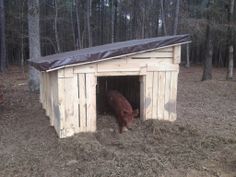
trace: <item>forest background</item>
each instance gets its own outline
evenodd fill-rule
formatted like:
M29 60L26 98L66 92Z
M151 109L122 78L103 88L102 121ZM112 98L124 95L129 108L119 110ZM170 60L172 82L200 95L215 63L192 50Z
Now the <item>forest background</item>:
M0 0L1 14L0 36L1 40L1 59L0 65L2 71L12 64L21 66L23 69L29 58L47 55L115 42L134 39L138 39L169 35L184 34L190 34L192 42L190 45L182 49L182 64L186 64L188 68L190 63L195 64L203 64L204 67L202 80L212 79L211 70L213 66L230 68L226 74L226 79L232 79L233 75L233 62L236 58L234 54L235 42L235 22L236 16L234 12L235 6L234 0L128 0L28 0Z

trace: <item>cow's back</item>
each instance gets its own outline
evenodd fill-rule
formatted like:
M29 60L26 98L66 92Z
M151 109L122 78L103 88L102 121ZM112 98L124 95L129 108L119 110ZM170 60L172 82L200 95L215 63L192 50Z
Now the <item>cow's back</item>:
M115 112L117 114L119 114L120 111L124 111L132 113L132 111L133 111L131 106L127 99L119 92L115 90L112 90L107 93L108 101L109 104Z

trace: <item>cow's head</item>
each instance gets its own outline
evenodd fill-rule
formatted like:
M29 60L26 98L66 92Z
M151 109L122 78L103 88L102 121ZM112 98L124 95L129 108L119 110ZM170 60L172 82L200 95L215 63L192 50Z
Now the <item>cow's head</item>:
M137 108L136 110L133 111L123 110L122 114L122 118L123 118L126 124L127 128L129 128L130 127L132 122L134 118L138 116L139 112Z

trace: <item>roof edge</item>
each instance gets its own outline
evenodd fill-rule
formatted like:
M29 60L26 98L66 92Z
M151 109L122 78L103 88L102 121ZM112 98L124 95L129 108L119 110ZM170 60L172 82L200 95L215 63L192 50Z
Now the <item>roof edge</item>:
M129 56L136 54L139 54L147 52L152 51L159 49L161 49L175 46L180 45L188 44L192 42L193 41L185 41L187 42L178 43L170 45L160 47L146 50L130 53L125 54L116 56L114 57L110 57L99 60L86 62L73 64L62 66L55 68L49 69L45 71L40 71L43 72L52 72L57 70L64 69L70 67L80 66L90 64L106 61L122 57Z

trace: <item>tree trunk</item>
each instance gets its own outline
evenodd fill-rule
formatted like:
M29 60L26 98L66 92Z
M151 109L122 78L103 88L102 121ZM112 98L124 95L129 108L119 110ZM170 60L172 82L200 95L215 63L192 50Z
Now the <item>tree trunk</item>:
M176 35L177 33L178 26L179 16L180 1L181 0L176 0L176 4L175 17L173 29L173 35Z
M160 12L158 12L158 15L156 19L156 27L154 28L156 28L155 32L155 36L159 36L159 27L160 29L159 23L160 17L159 16Z
M100 45L104 44L104 39L103 35L104 29L104 0L100 0L101 7L100 10Z
M76 2L75 1L76 7L76 14L77 28L77 47L79 50L82 46L81 45L81 36L80 23L79 8L79 0L75 0Z
M131 28L132 32L130 33L132 34L131 39L136 39L136 29L137 31L136 27L137 29L136 23L137 25L137 13L136 15L137 11L137 0L133 0L132 11L132 19L131 26L132 24Z
M30 58L37 58L41 56L40 39L39 19L39 0L28 0L28 24L29 42L29 54ZM39 91L39 74L41 73L31 66L29 66L29 87L30 91Z
M209 0L207 6L208 10L207 15L207 22L206 39L206 53L204 63L204 67L203 72L202 81L207 80L211 80L212 78L212 64L213 50L212 33L211 27L211 23L210 16L211 18L210 12L212 4L213 6L214 0Z
M71 29L73 40L73 45L74 43L73 48L74 49L78 48L77 47L75 33L74 18L74 14L73 13L75 2L73 1L72 0L70 12L70 15L71 19L70 17L71 23Z
M154 17L156 18L155 23L155 36L159 36L159 30L160 26L159 22L161 17L161 11L159 7L159 2L155 1L153 2L155 2L155 6L154 6L156 10L155 9L155 13L158 14Z
M0 0L0 71L2 72L6 69L7 65L6 53L5 38L5 15L4 0Z
M228 13L228 58L229 56L228 61L228 68L227 75L226 79L228 80L232 80L233 79L233 75L234 59L234 55L233 57L234 50L232 38L233 38L232 31L232 21L234 10L234 8L235 0L228 0L230 1L230 5Z
M117 37L116 37L118 25L117 27L117 16L118 2L117 0L114 0L114 42L115 42Z
M111 41L112 43L115 42L116 38L116 32L115 28L117 23L117 0L111 0L111 18L112 16L111 21Z
M186 44L186 67L189 68L190 66L190 61L189 48L189 44L190 43Z
M142 15L141 18L141 23L142 21L141 26L141 36L140 36L143 40L145 37L145 27L146 13L146 2L141 8Z
M87 25L88 42L88 47L91 47L92 45L92 40L91 25L90 19L91 15L91 10L92 0L86 0L86 11Z
M210 26L208 25L206 40L207 40L206 53L204 64L203 74L202 81L207 80L211 80L212 78L212 65L213 49L213 45L210 32L211 32Z
M233 57L234 59L233 55L234 53L234 49L233 45L230 45L228 51L229 49L228 53L229 51L229 58L228 69L227 76L227 80L232 80L233 78L233 74L234 62Z
M166 35L167 35L166 24L165 17L164 4L164 0L161 0L161 16L162 24L163 34Z
M57 52L60 53L61 51L60 42L59 38L58 25L58 6L57 1L59 0L55 0L55 14L54 23L55 37L57 49Z
M21 26L21 66L22 72L25 78L24 63L24 23L22 23ZM21 21L25 20L24 19L24 9L25 1L22 2L21 13Z
M116 0L111 0L111 18L112 16L111 21L111 41L113 44L115 36L114 33L115 25L114 27L115 21L115 4L114 6L115 2L114 1Z

